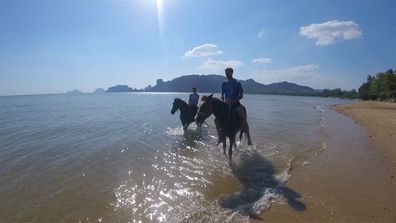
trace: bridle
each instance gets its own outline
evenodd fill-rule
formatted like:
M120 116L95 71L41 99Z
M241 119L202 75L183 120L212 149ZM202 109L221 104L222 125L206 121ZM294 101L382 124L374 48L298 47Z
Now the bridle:
M209 103L209 106L207 110L212 111L210 112L206 112L198 111L198 116L201 115L205 118L204 119L208 118L212 113L213 115L213 110L212 103L211 101L207 102Z

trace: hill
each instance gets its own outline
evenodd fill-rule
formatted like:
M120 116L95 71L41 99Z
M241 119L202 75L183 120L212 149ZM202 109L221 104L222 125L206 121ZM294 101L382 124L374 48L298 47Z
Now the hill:
M148 86L141 91L154 92L190 92L193 86L197 87L200 92L221 92L221 84L227 80L224 76L218 75L186 75L166 82L161 79L158 79L155 86ZM300 95L315 95L317 92L313 89L309 87L305 86L298 85L294 83L284 82L275 83L266 85L259 83L252 79L246 80L237 80L241 83L245 93L258 94L277 94Z

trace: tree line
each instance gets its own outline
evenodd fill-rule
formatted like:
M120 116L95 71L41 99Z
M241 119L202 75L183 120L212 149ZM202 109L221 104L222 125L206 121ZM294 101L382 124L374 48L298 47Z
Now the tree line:
M359 97L364 100L396 100L396 72L390 69L383 73L379 73L374 76L369 75L366 82L362 84L359 88Z
M387 70L389 71L378 73L375 75L368 75L367 80L359 87L357 91L355 89L347 91L343 90L339 88L335 89L324 89L320 94L320 96L327 97L333 97L354 99L371 100L383 100L392 101L396 100L396 72L391 69Z

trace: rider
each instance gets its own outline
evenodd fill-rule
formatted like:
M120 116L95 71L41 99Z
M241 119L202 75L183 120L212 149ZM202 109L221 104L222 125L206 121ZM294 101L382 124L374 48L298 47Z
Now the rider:
M192 90L193 93L189 95L189 103L187 103L191 106L197 106L199 99L199 95L197 93L197 88L195 87L193 87Z
M247 135L250 136L249 131L249 127L248 125L244 107L241 105L239 101L243 98L243 89L241 83L236 81L233 77L233 69L229 67L225 69L225 73L228 80L227 82L223 82L221 88L222 92L221 93L221 99L227 104L228 104L230 109L235 109L237 112L241 120L241 125L242 129L244 129ZM250 137L248 137L248 145L252 144Z
M194 115L195 118L195 115L198 110L198 105L197 107L199 100L199 95L197 93L197 88L195 87L193 87L192 90L193 93L189 95L189 100L188 105L192 108Z

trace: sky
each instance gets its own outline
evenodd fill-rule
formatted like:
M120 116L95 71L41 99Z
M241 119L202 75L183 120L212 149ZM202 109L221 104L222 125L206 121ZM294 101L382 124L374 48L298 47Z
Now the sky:
M316 89L333 88L351 89L359 87L369 75L396 68L396 0L200 0L0 0L0 95L60 93L76 89L89 93L98 88L106 88L118 84L125 84L135 88L143 88L161 78L165 81L184 75L195 74L223 74L226 67L234 67L234 77L241 80L252 79L264 84L286 81L309 86Z

